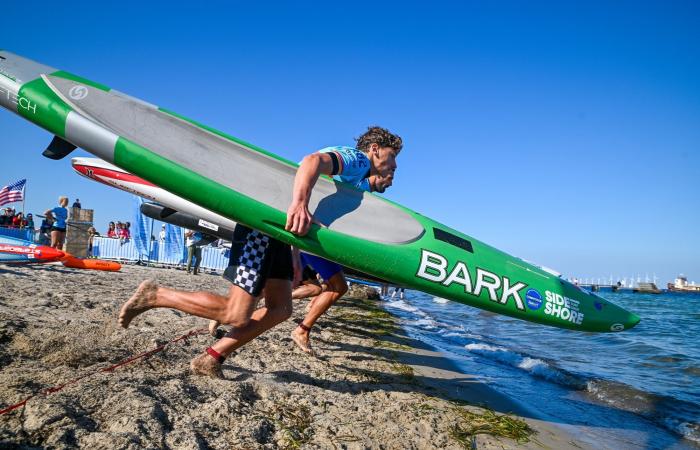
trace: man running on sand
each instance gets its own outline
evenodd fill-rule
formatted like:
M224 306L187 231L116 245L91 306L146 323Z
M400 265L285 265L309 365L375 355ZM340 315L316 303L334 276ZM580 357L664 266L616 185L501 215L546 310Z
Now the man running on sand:
M295 279L293 285L297 287L291 292L292 300L296 300L306 298L312 298L305 308L306 314L310 311L315 301L322 292L326 291L328 287L325 281L309 264L299 261L301 267L303 267L298 285ZM366 190L382 192L391 185L393 175L383 178L377 175L372 175L368 179L364 179L355 187ZM208 326L208 330L213 337L219 338L225 335L225 330L219 329L220 323L212 319Z
M145 280L120 310L118 322L126 329L135 317L152 308L166 307L232 326L231 330L203 353L192 360L190 366L195 374L223 378L221 367L226 357L240 347L269 329L289 318L292 312L291 291L294 270L290 246L238 223L234 231L230 260L223 276L232 283L227 297L204 291L192 292L176 290L160 286L153 280ZM339 160L324 153L316 153L305 157L295 180L294 196L288 211L287 229L302 236L308 232L312 218L308 210L309 194L320 173L333 174ZM395 152L388 151L375 144L366 148L366 158L371 166L370 174L393 175ZM383 130L374 126L358 139L358 147L375 130ZM265 306L255 310L260 294L265 296Z
M364 190L382 192L392 184L394 173L397 167L396 158L403 146L401 138L380 127L370 127L357 141L357 149L348 147L330 147L305 157L297 171L295 179L292 203L288 209L286 229L299 235L306 235L313 219L307 207L313 187L321 174L332 176L337 180L352 184ZM327 311L348 290L342 266L322 258L301 252L300 256L301 260L301 267L310 266L319 273L327 286L325 290L314 298L304 319L291 334L292 339L302 351L312 354L309 338L310 330L321 315Z
M227 297L204 291L194 292L180 291L159 286L152 280L143 281L134 295L122 306L119 316L119 324L126 329L136 316L152 308L165 307L230 325L232 329L199 356L191 361L190 366L194 373L223 379L221 366L227 356L246 343L290 317L292 311L291 296L291 281L293 277L292 257L290 246L238 223L234 230L229 265L222 276L232 283ZM263 292L266 299L264 308L255 309L259 298Z

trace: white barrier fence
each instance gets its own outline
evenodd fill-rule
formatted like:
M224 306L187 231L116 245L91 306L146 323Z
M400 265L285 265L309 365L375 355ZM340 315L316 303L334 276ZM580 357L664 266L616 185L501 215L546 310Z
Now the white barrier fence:
M182 254L178 257L168 257L165 253L165 247L162 242L156 241L151 241L151 246L148 258L139 257L139 253L131 239L124 240L104 237L94 237L92 256L102 259L116 260L122 262L135 262L140 261L158 265L169 266L182 267L186 266L187 249L183 247ZM229 249L225 248L207 246L203 246L200 269L204 269L218 272L222 272L228 266Z

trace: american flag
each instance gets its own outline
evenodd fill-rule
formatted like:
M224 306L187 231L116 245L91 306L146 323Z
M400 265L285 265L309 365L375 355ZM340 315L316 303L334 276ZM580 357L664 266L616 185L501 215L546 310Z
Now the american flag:
M24 189L26 183L26 179L23 179L11 184L3 187L0 191L0 206L10 203L24 200L23 199Z

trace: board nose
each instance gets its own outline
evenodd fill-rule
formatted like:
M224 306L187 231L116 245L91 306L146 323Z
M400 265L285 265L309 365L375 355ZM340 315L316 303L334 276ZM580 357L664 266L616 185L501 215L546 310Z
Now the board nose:
M633 328L635 326L640 322L641 318L637 315L633 313L630 313L630 315L626 328L627 329Z
M5 50L0 50L0 77L20 85L38 78L43 74L56 73L56 69L10 52Z

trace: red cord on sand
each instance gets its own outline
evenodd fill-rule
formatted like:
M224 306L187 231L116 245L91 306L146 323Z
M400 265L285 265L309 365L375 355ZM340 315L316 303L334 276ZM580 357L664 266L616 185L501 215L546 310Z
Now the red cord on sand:
M97 373L104 372L111 372L120 367L131 363L137 360L145 358L161 351L167 346L195 335L208 333L207 329L197 329L190 332L161 345L153 349L128 358L108 367L93 371L71 380L63 384L49 388L32 395L17 403L0 410L0 416L23 406L31 399L38 395L48 395L59 391L68 386L76 383L85 378Z

